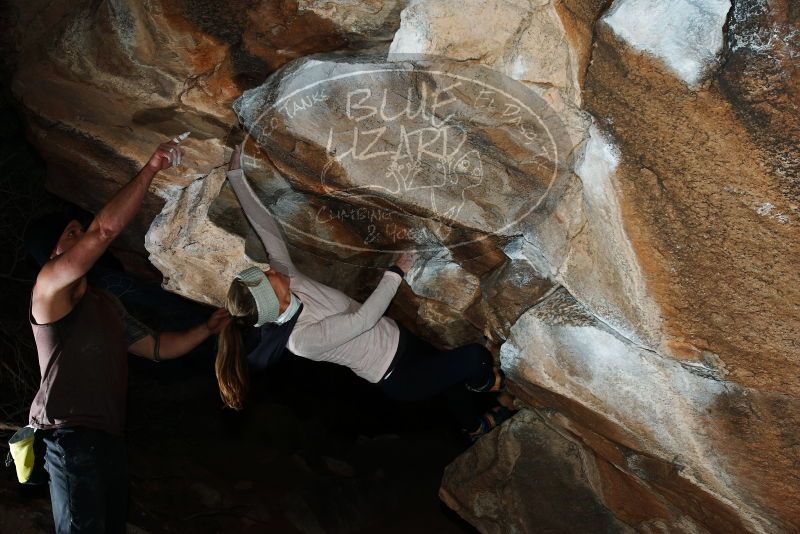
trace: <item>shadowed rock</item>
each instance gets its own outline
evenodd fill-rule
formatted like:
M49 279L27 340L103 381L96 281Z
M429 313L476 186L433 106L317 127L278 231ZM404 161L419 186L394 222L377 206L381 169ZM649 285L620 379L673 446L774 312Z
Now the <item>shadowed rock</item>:
M143 253L143 241L167 288L203 302L219 304L231 278L241 267L269 260L224 179L232 129L241 121L250 133L245 162L247 176L263 203L278 218L294 259L306 273L363 300L399 250L419 249L423 259L400 290L389 313L434 343L445 346L480 340L498 346L517 392L526 403L548 408L487 436L449 471L442 490L449 503L485 531L566 527L535 499L543 498L585 531L698 532L793 532L800 529L798 424L800 311L798 177L798 9L789 0L681 1L596 0L355 2L84 2L14 2L5 9L4 62L13 73L12 89L28 121L28 135L50 166L49 189L94 211L142 166L157 143L190 129L184 164L159 175L139 217L117 245ZM534 118L505 95L481 93L474 81L507 90L522 102L542 104ZM450 58L447 74L467 74L462 83L420 67ZM555 144L527 143L547 132L557 133Z

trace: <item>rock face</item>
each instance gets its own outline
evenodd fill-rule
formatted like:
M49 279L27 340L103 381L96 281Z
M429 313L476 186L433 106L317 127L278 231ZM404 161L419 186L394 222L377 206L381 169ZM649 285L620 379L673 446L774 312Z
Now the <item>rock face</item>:
M724 38L723 28L731 5L729 0L712 0L696 3L683 0L673 0L656 3L630 0L622 2L615 2L603 17L603 22L632 49L654 55L662 61L681 79L690 86L695 88L717 64L722 51Z
M576 32L574 16L565 3L549 1L498 0L487 2L471 0L460 3L457 10L448 2L412 2L402 15L402 24L393 41L390 50L391 54L416 53L435 54L462 61L478 61L495 69L516 80L522 81L558 102L561 98L579 105L581 97L580 85L585 72L591 38L584 23Z
M697 520L694 499L702 501L703 516L700 522L713 531L774 531L775 525L762 518L776 502L797 502L797 486L784 476L793 469L791 455L774 458L775 465L767 468L757 455L748 454L748 450L793 450L795 446L791 436L772 430L794 428L800 420L800 411L789 397L747 389L721 378L714 361L682 362L667 358L632 343L595 318L562 288L523 315L515 324L501 352L502 365L514 376L520 395L542 405L554 406L571 420L566 429L583 442L595 445L601 456L626 475L640 478L639 484L666 498ZM596 443L598 433L611 442ZM613 480L606 480L605 485L613 487ZM792 505L791 518L798 510ZM657 515L648 519L665 518Z
M545 533L580 532L631 533L635 531L614 516L598 497L597 479L599 470L594 457L579 441L563 435L538 412L524 410L509 423L481 441L456 460L445 473L441 495L447 504L472 521L482 532L500 534L510 532L540 532Z
M225 142L237 119L230 106L245 88L261 83L271 72L297 57L328 50L377 46L390 39L399 22L400 3L385 3L374 9L360 2L329 9L316 2L166 2L156 1L10 3L3 9L4 39L9 50L4 56L7 68L13 71L12 90L29 118L30 135L50 165L55 178L48 184L54 192L94 211L147 160L155 145L183 130L193 131L186 147L185 165L161 174L154 185L159 194L149 197L141 216L126 237L126 247L142 252L142 235L163 205L162 190L185 186L223 163Z
M93 210L140 167L158 141L192 129L185 165L160 175L138 221L126 237L126 248L141 251L143 242L168 289L217 305L237 269L268 259L223 177L233 129L238 122L249 132L244 167L259 197L281 222L293 257L308 274L363 299L395 252L415 248L422 256L389 313L437 344L452 345L483 339L497 349L521 402L533 407L481 441L450 467L441 487L445 501L484 532L795 532L800 530L800 353L799 194L800 124L797 60L800 13L789 0L608 1L600 0L349 2L281 2L153 2L12 3L3 15L14 27L3 36L15 94L29 120L29 135L51 166L51 190Z

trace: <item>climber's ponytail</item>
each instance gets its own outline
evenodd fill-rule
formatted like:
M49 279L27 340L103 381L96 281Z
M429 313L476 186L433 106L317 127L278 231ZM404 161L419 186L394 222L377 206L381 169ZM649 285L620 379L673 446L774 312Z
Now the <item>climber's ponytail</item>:
M226 308L233 318L223 329L218 336L217 353L215 363L215 372L221 397L226 406L236 410L242 410L249 383L248 371L246 359L243 353L244 345L244 334L257 320L257 309L255 301L243 281L236 279L230 286L226 300Z
M222 400L227 406L236 410L242 409L245 396L248 386L248 381L247 367L242 353L243 347L243 336L238 322L234 319L223 328L218 337L218 345L215 366L215 371Z

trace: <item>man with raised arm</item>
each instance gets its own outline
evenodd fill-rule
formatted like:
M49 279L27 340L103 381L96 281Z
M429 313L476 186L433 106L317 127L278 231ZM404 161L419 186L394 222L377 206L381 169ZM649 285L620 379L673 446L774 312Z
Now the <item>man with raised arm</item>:
M53 246L50 259L39 272L33 289L29 317L37 348L42 380L30 410L30 424L40 433L46 449L45 466L48 473L55 526L58 533L125 532L127 507L127 461L123 436L125 424L128 352L157 361L182 356L223 327L229 319L227 312L217 309L206 322L185 331L155 333L129 315L113 295L88 285L86 274L138 212L154 176L160 171L180 162L182 151L179 145L184 135L159 146L143 169L105 205L85 230L77 220L70 221Z

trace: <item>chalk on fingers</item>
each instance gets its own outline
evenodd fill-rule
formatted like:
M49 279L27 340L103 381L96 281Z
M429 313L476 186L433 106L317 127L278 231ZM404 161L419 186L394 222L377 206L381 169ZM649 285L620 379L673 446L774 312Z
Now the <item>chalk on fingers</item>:
M179 135L172 139L173 142L179 143L188 138L191 133L190 130Z

